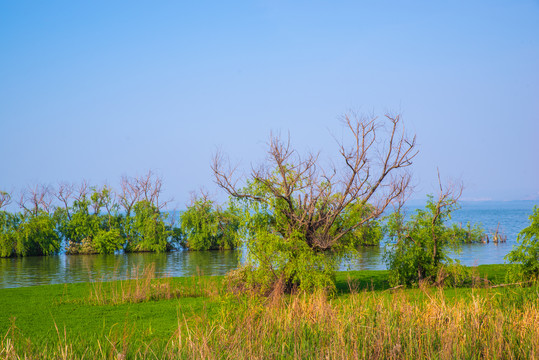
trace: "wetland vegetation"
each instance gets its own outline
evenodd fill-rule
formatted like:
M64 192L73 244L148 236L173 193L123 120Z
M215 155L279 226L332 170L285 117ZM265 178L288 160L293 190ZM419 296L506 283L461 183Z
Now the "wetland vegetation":
M343 117L348 137L337 145L340 165L322 163L318 153L299 154L286 139L272 136L268 144L267 161L240 177L222 154L216 154L212 166L216 184L230 196L228 204L220 206L203 194L195 198L177 220L163 209L167 202L162 200L162 180L150 172L140 177L122 179L120 192L106 186L59 184L56 190L43 185L24 190L19 200L20 213L2 210L13 200L8 192L0 192L0 257L56 254L61 251L68 255L151 252L160 253L179 247L190 250L226 250L243 246L246 252L245 264L222 277L155 278L155 267L136 268L134 279L44 286L0 290L1 358L379 358L533 358L539 355L538 241L539 208L535 208L528 225L518 236L519 245L506 257L513 265L463 266L451 256L465 244L485 242L485 232L479 224L450 224L451 213L457 208L462 186L445 186L440 179L438 195L429 198L425 207L406 217L402 209L411 184L408 169L417 154L415 136L407 136L399 116L386 115L382 118ZM379 246L386 235L384 257L388 271L338 272L338 261L359 256L359 246Z
M460 287L433 287L425 283L413 288L391 288L388 271L339 272L336 276L336 292L331 296L323 292L286 294L275 292L268 296L259 296L253 293L234 294L226 290L226 277L153 278L151 267L140 271L136 280L41 286L0 290L1 319L0 358L75 359L206 358L210 359L255 358L367 358L390 359L435 358L448 359L471 358L535 358L539 353L539 302L537 285L518 286L499 286L511 265L491 265L468 269L476 280Z

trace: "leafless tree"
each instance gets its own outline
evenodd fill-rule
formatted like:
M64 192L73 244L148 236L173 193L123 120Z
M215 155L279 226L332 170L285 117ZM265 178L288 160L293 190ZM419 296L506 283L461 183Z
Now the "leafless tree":
M69 183L68 183L63 182L58 184L58 188L56 192L55 191L55 196L62 204L65 210L69 220L71 220L71 215L69 211L70 200L71 201L72 200L74 191L74 185Z
M150 170L147 174L141 176L136 179L137 185L140 191L141 198L156 206L159 209L163 209L169 201L161 201L162 188L163 182L161 177L155 174Z
M114 189L106 185L105 185L103 189L107 188L106 189L108 193L104 197L103 201L103 205L107 211L107 215L111 216L115 208L117 208L118 204L117 205L116 198L117 198L116 193Z
M125 209L127 216L130 215L136 202L140 200L140 195L141 197L139 186L138 188L136 179L125 176L122 176L121 181L121 192L117 195L119 200L120 205Z
M25 211L34 215L38 215L39 211L43 211L49 214L52 209L52 194L53 192L51 186L38 185L33 186L28 186L22 191L20 199L19 204Z
M84 200L87 199L89 191L89 187L90 188L88 183L87 180L83 180L79 186L76 192L75 191L73 197L74 195L75 200L79 201L79 202Z
M376 117L362 118L355 115L344 115L344 126L352 140L350 146L338 140L340 166L333 165L325 168L320 164L319 153L310 153L303 157L291 147L289 139L285 141L275 136L270 136L267 163L257 168L252 168L249 180L262 186L267 196L246 190L244 178L236 175L237 167L232 167L220 152L215 155L212 165L216 183L233 197L270 205L276 199L284 200L286 206L282 211L286 221L286 226L280 230L282 236L287 237L294 231L301 231L305 236L306 242L311 248L323 250L330 249L343 237L369 221L378 218L388 206L404 196L409 189L411 176L407 170L417 153L415 136L407 137L400 116L385 115L382 119ZM352 206L368 204L369 209L356 224L338 225L340 217Z
M150 170L147 174L134 178L123 176L121 182L121 193L118 194L119 202L129 215L137 201L144 200L154 205L159 209L164 208L171 200L163 201L161 198L163 181L161 177L155 174Z

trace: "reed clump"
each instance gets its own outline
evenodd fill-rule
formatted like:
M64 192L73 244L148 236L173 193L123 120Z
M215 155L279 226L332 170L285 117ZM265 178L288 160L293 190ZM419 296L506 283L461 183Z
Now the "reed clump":
M138 267L131 272L129 280L121 280L106 282L92 282L88 298L84 300L87 303L97 305L114 305L171 299L187 297L214 297L219 295L221 291L220 284L210 278L201 275L193 276L187 280L181 282L177 281L170 277L163 277L157 278L155 275L155 264L146 265L141 271Z

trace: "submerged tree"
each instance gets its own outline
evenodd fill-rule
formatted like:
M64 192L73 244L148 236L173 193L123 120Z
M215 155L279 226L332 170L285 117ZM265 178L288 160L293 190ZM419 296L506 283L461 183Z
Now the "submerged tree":
M190 250L227 250L234 249L239 245L238 234L238 230L240 223L240 219L237 210L232 205L225 209L217 205L205 195L199 198L194 198L191 204L181 216L181 226L183 233L182 246Z
M56 253L60 248L60 237L57 230L55 221L52 215L52 189L47 186L36 186L32 187L28 187L22 192L19 204L24 211L20 216L20 220L17 229L15 253L20 256L35 255L48 255Z
M267 162L258 168L253 168L249 177L242 179L236 176L235 169L228 166L221 154L215 156L212 166L217 184L227 192L243 210L242 230L250 256L250 263L237 277L266 292L279 284L289 291L295 287L306 289L325 287L333 288L333 276L338 255L353 255L356 246L362 242L361 229L372 224L390 204L403 197L409 187L411 175L406 171L417 154L415 136L410 138L406 135L399 116L386 115L382 118L359 118L355 116L344 116L344 123L351 139L351 144L339 143L340 166L323 166L317 153L302 156L291 147L290 141L284 141L278 137L270 136Z
M15 255L17 242L17 230L21 219L17 214L13 214L3 209L11 204L11 196L8 192L0 191L0 257L9 257Z
M480 225L468 226L464 228L456 224L450 225L446 223L451 219L452 212L458 209L458 200L462 191L462 186L450 187L444 190L440 182L440 192L437 201L430 195L425 209L418 209L407 221L404 214L400 209L388 216L387 227L387 232L390 242L386 248L385 259L389 269L392 285L403 284L409 285L420 282L422 280L441 283L445 281L457 282L464 279L464 269L448 255L450 250L459 251L462 243L481 243L484 232Z
M125 241L121 234L121 217L118 212L118 206L115 202L115 198L112 189L105 185L101 187L89 187L84 181L74 196L73 186L60 186L56 197L65 205L56 209L55 216L58 220L58 227L66 243L66 254L86 254L109 253L122 249ZM68 205L72 195L74 198L70 207Z
M168 214L162 211L168 202L161 199L163 181L160 177L149 171L146 175L133 178L122 178L120 199L120 203L126 212L123 221L124 233L127 239L125 250L127 252L164 252L172 250L175 244L179 243L180 239L180 234L178 229L174 228L168 220Z

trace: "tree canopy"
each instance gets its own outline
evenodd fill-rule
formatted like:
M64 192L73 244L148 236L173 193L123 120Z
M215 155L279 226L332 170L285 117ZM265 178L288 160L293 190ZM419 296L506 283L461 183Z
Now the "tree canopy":
M291 145L290 139L284 140L279 137L271 136L268 144L267 161L256 168L252 168L249 176L241 178L220 153L215 156L212 167L217 184L229 194L243 211L242 231L251 260L240 277L265 291L272 289L278 284L288 291L294 288L333 287L332 278L338 256L352 256L356 246L379 236L376 231L367 231L368 227L373 227L387 206L403 198L409 188L411 176L407 170L417 153L415 137L407 136L399 116L389 116L364 118L346 115L343 121L350 141L338 143L339 165L324 166L320 158L320 153L308 153L302 156Z

